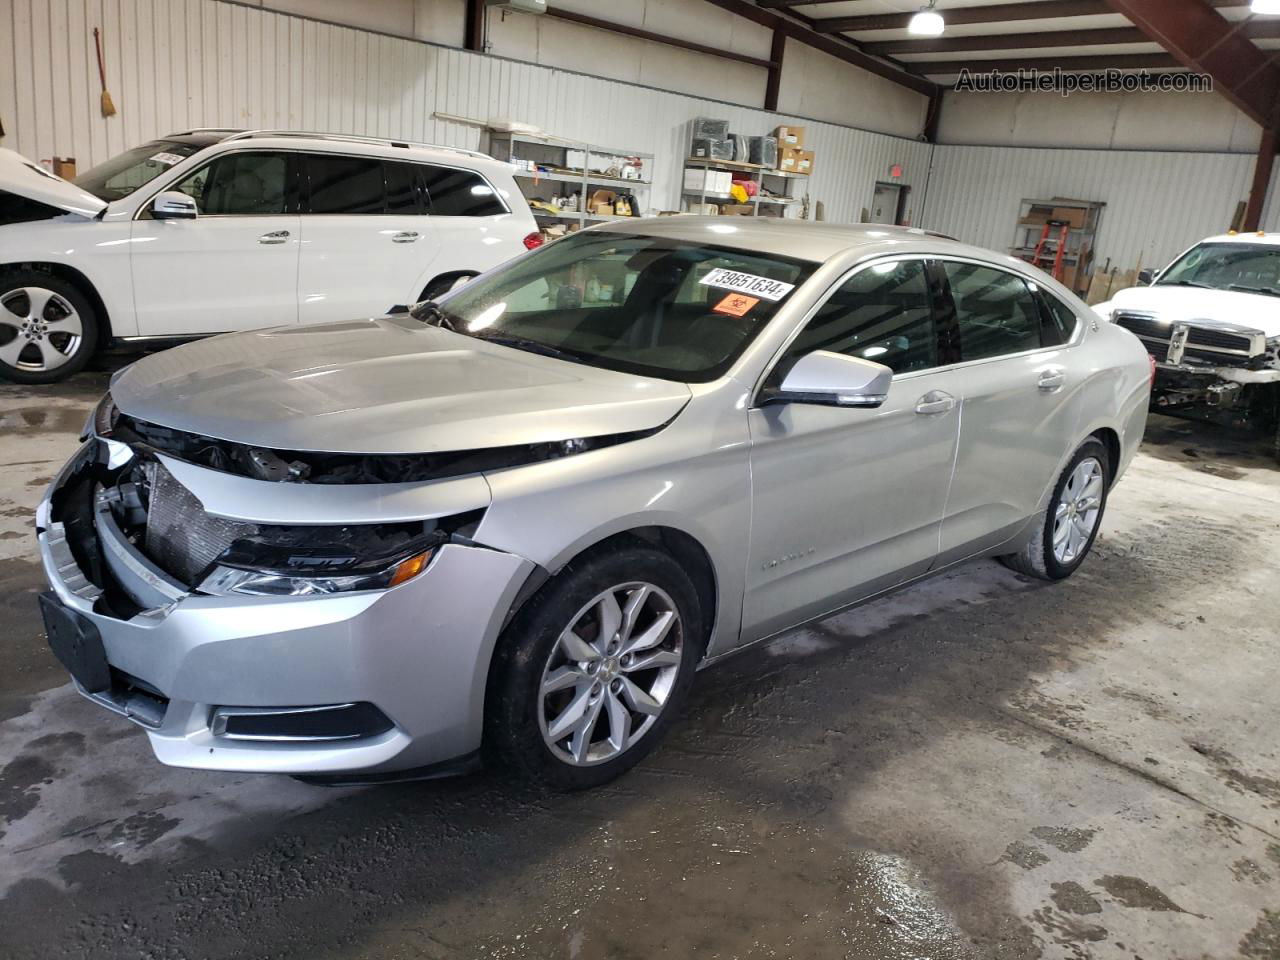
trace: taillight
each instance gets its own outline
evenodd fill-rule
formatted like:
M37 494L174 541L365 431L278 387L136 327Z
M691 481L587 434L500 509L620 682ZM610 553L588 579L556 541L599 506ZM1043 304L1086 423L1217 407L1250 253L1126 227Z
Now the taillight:
M539 232L535 231L530 233L523 238L523 243L527 250L532 250L542 245L544 241L543 235Z
M1157 364L1155 357L1149 354L1148 353L1149 367L1149 384L1153 389L1155 378L1156 378Z

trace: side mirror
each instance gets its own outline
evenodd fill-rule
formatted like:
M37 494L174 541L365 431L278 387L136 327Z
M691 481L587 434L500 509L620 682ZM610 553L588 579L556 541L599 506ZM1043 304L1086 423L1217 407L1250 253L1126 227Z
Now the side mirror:
M1151 269L1144 269L1139 272L1137 279L1139 285L1151 285L1155 277L1155 271Z
M887 366L857 357L821 350L803 356L796 362L778 387L765 398L768 403L801 403L845 407L875 408L886 400L894 372Z
M156 219L196 219L198 215L198 208L194 199L179 191L164 191L155 196L151 205L152 216Z

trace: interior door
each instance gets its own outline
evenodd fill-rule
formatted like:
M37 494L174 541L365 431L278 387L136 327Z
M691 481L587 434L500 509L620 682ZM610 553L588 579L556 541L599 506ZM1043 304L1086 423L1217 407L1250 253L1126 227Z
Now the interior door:
M349 156L331 153L304 154L306 183L310 186L303 203L303 233L299 271L300 317L304 324L382 315L393 307L413 302L418 291L409 289L439 253L424 208L423 181L415 164L366 156Z
M881 261L859 269L829 297L790 345L769 379L779 381L797 357L818 349L850 354L889 365L896 373L885 404L875 409L853 409L796 403L764 405L750 410L752 493L752 520L744 612L744 643L768 635L925 572L935 559L958 436L959 412L951 371L939 368L939 340L934 308L940 290L932 288L923 260L907 258Z
M139 333L143 335L191 335L296 323L297 319L298 220L294 166L289 153L245 150L221 154L173 187L194 198L200 214L195 220L153 220L147 210L131 224L130 260Z
M1070 347L1060 345L1064 337L1040 308L1035 289L1020 276L988 266L958 261L942 262L954 307L961 363L955 368L957 395L963 399L963 412L955 474L941 537L941 560L945 562L997 545L1017 533L1038 508L1039 501L1065 453L1064 443L1077 432L1079 375L1066 360Z

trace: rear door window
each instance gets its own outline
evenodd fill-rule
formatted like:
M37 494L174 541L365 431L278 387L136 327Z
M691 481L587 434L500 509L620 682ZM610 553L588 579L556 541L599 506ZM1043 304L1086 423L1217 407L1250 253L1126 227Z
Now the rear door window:
M422 165L430 212L434 216L467 216L474 217L491 216L506 213L507 209L492 187L475 172L427 165Z
M313 214L382 214L385 208L385 193L382 161L375 157L354 157L331 154L311 154L306 157L310 189L309 212Z
M1043 346L1039 308L1028 283L1017 275L993 268L954 261L944 261L944 268L956 312L961 362L1020 353Z

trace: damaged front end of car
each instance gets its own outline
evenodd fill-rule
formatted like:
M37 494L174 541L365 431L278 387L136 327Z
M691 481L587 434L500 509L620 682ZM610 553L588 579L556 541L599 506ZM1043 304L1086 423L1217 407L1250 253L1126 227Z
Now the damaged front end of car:
M1267 338L1263 331L1235 324L1216 322L1165 322L1150 312L1117 310L1112 320L1137 335L1156 363L1151 406L1159 412L1234 427L1274 429L1280 419L1280 337Z

